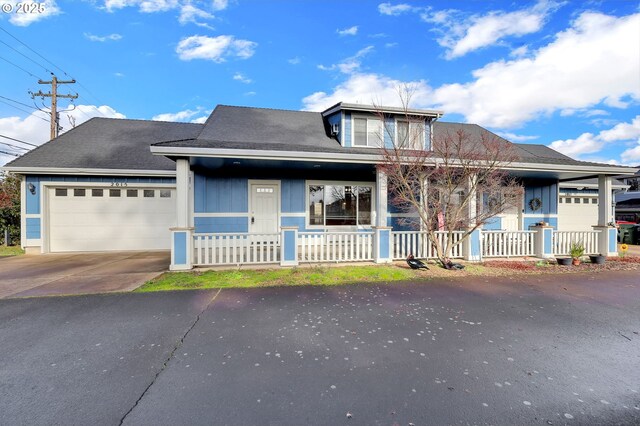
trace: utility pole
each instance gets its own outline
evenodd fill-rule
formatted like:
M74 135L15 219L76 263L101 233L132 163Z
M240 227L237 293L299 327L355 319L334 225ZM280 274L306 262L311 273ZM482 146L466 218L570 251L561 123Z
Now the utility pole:
M47 81L39 80L37 84L51 84L52 88L50 93L43 93L41 90L36 93L31 93L32 98L39 97L43 98L47 97L51 97L51 104L50 139L53 139L58 136L59 126L59 115L57 111L57 98L65 98L74 99L78 98L78 94L73 95L67 94L62 95L57 93L57 88L58 84L72 84L76 83L76 79L68 80L69 81L58 80L56 76L52 74L52 81Z

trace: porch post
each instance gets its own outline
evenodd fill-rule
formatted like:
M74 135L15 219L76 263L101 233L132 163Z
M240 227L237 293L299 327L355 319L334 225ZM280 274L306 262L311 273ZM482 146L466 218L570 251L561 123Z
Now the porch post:
M281 255L280 266L296 266L299 264L298 259L298 226L283 226L281 229Z
M554 229L552 226L544 225L536 225L531 227L532 230L537 231L534 235L534 253L536 257L543 258L550 258L554 256L553 239L553 233Z
M464 259L468 261L481 261L482 259L481 229L477 228L463 241L462 252ZM477 212L477 194L475 189L476 185L475 186L476 175L469 178L468 189L469 192L468 197L467 211L468 225L471 229L476 223L471 223L472 219L476 218Z
M593 227L596 230L600 231L598 242L598 249L600 254L607 256L617 256L617 229L609 224L613 224L613 205L612 182L611 177L604 175L598 175L598 225Z
M387 200L388 195L387 190L387 176L385 172L377 168L376 171L376 220L375 224L379 227L387 227L388 225L387 219L388 215Z
M194 228L190 226L190 214L189 209L190 205L189 196L191 190L189 158L178 158L176 162L176 226L170 229L172 234L171 239L171 261L170 270L188 270L193 268L193 232Z
M392 239L391 232L392 228L387 226L374 226L373 229L374 233L373 238L374 263L390 263L392 260L392 248L391 250Z

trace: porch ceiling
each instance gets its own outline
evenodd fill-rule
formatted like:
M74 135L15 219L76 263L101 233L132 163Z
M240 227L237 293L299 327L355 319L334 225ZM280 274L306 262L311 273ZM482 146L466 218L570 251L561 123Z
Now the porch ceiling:
M317 176L327 180L327 176L335 180L375 180L375 166L371 164L358 164L319 162L302 160L296 161L274 160L260 160L233 158L190 157L191 168L195 171L224 173L226 175L237 175L241 176L256 175L279 177L286 177L290 175L303 175L309 178Z

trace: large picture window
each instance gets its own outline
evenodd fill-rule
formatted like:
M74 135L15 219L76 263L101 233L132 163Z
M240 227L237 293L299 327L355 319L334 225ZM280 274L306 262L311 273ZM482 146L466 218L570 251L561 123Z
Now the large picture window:
M309 225L324 226L344 226L371 225L372 215L372 186L354 185L308 185L309 213Z

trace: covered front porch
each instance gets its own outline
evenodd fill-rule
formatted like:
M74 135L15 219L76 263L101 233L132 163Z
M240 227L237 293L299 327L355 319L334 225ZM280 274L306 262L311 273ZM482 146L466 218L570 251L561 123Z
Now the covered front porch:
M223 266L275 264L293 266L303 263L360 261L382 263L406 258L410 253L419 258L434 258L435 254L425 231L407 229L399 224L398 217L389 207L386 175L371 162L343 162L324 159L290 160L268 160L238 158L176 157L176 192L177 212L176 225L172 230L171 270L187 270L199 266ZM568 254L570 242L580 241L585 247L585 254L616 254L616 229L612 225L611 176L599 175L599 218L592 231L566 232L557 229L558 174L517 171L526 183L522 211L516 212L517 225L508 229L493 225L474 231L468 239L454 246L451 257L477 261L490 257L538 256L545 257ZM541 208L534 210L527 197L543 199ZM453 234L455 244L464 234L460 231ZM447 238L446 231L438 231L438 238ZM575 173L575 177L582 177L585 173Z

